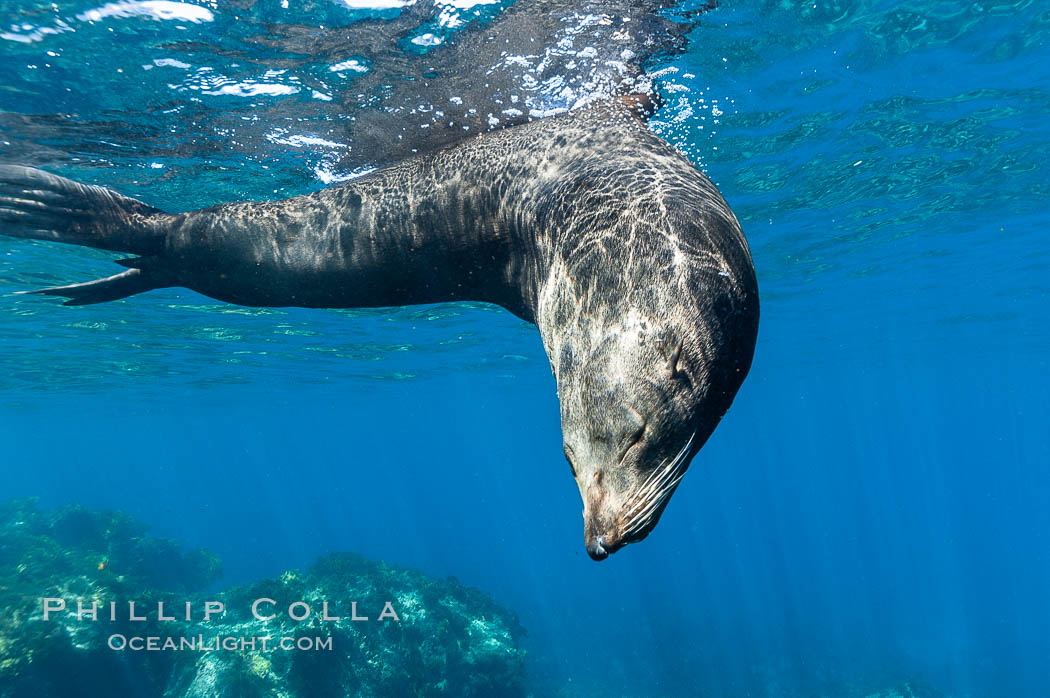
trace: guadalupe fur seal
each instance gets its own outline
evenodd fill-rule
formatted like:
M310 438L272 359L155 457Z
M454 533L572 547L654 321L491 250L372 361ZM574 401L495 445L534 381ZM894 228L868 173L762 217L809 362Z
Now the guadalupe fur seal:
M279 201L225 204L179 214L170 214L100 187L88 186L26 167L0 166L0 232L11 236L64 242L139 255L117 261L128 269L109 278L31 292L66 297L69 305L105 302L160 287L184 286L216 299L249 306L362 307L473 300L494 302L538 326L558 386L565 453L583 499L586 551L597 561L650 533L695 455L720 421L750 368L758 328L759 300L752 259L739 223L714 185L683 156L651 132L640 117L645 100L616 100L487 134L432 154L420 156L316 193Z

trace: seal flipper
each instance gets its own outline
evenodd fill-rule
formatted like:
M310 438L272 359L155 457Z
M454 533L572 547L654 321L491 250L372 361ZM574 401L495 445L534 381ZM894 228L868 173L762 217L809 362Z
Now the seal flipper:
M54 241L116 251L128 251L143 255L160 252L163 248L165 230L172 217L156 208L102 187L83 184L33 168L11 165L0 165L0 234L21 238ZM119 261L129 270L113 276L73 285L51 287L22 293L61 296L68 298L64 305L83 305L110 301L169 285L162 280L164 276L156 267L157 257L148 256Z
M158 253L163 249L165 222L170 219L169 215L142 202L102 187L83 184L33 168L13 165L0 165L0 234L22 238L54 241L116 251L132 252L141 255Z
M63 286L51 287L36 290L15 292L21 294L33 294L59 296L68 298L62 305L73 306L95 304L119 299L164 286L155 282L148 274L137 268L133 268L112 276L82 283Z

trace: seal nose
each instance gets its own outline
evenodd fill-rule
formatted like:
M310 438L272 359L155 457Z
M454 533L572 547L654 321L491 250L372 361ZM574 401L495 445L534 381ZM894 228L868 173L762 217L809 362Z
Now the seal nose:
M605 536L597 536L589 541L586 546L587 551L590 557L596 561L601 561L608 557L609 553L604 546L605 540Z

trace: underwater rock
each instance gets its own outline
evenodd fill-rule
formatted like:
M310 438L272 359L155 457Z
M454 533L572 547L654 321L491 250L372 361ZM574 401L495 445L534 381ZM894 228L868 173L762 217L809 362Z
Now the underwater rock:
M186 551L171 541L146 535L144 526L123 513L90 511L74 506L51 513L41 513L33 499L0 503L0 697L11 698L22 696L161 695L172 660L154 653L128 658L107 648L106 639L109 632L142 632L125 619L110 623L77 622L73 616L42 620L42 599L47 597L91 601L135 597L169 598L201 589L216 580L221 572L218 558L204 551Z
M178 678L173 695L197 698L224 696L510 696L524 695L524 654L516 642L524 633L516 619L482 593L451 580L435 581L418 572L371 561L352 554L332 554L317 561L306 574L287 572L278 577L215 595L228 611L222 623L207 628L231 638L271 638L270 643L298 644L295 651L263 650L258 646L242 652L208 652Z
M187 551L171 541L147 535L143 526L126 515L74 507L42 514L31 499L0 504L0 698L63 696L162 696L176 698L226 698L336 696L523 696L525 678L524 651L517 645L524 632L516 618L482 593L452 580L438 581L419 573L347 553L322 557L305 573L290 571L275 578L220 592L201 593L220 576L218 558L204 551Z

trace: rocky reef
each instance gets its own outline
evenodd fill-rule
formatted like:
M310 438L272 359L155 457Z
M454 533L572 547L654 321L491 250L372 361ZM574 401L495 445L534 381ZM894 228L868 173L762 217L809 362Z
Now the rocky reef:
M203 550L186 550L172 541L148 535L143 526L128 516L73 507L45 514L30 499L0 504L0 698L70 696L225 698L344 696L523 696L525 677L524 652L518 644L525 633L515 618L482 593L452 580L432 580L421 573L348 554L326 555L305 572L293 571L243 587L210 592L221 572L218 558Z

